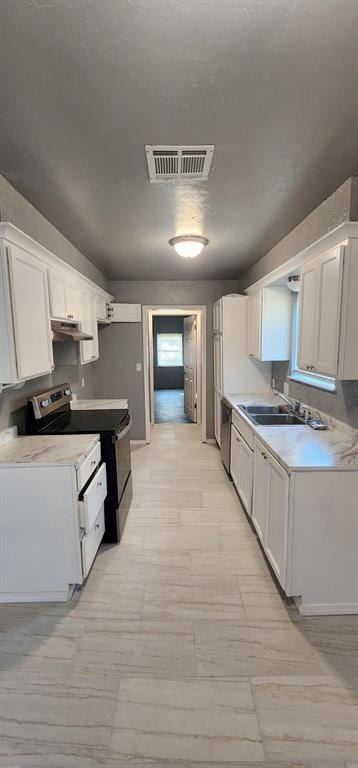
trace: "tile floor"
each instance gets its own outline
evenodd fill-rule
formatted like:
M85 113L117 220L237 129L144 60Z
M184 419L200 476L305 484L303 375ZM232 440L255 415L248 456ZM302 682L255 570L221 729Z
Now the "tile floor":
M358 617L300 618L293 607L281 598L231 484L227 480L216 447L201 444L198 428L193 425L161 425L154 427L152 444L133 451L134 497L122 544L102 548L84 591L71 604L0 606L0 766L91 768L265 768L358 768Z
M163 423L191 423L191 421L186 415L184 411L184 390L171 389L167 390L154 390L154 400L155 422L156 424Z

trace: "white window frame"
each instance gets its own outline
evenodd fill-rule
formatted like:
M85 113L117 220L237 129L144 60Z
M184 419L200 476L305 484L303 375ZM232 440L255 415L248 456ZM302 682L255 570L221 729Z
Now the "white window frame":
M183 367L184 362L183 355L184 351L183 350L183 334L179 332L157 332L156 345L157 367L161 368L168 367ZM164 336L180 337L181 341L181 361L180 363L160 362L160 354L162 350L159 349L159 343L160 337L166 337Z
M298 366L298 339L299 317L300 306L299 293L293 295L292 320L291 354L289 379L295 381L317 388L332 392L336 392L336 378L330 377L300 369Z

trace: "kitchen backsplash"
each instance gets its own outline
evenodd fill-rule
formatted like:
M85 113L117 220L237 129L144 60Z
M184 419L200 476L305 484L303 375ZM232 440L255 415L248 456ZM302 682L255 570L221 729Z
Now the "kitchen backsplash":
M320 411L330 415L336 419L346 423L355 428L358 428L358 381L337 381L336 393L323 390L288 379L289 369L289 362L274 362L272 369L272 375L275 380L275 386L278 390L283 392L284 383L288 380L289 388L289 395Z

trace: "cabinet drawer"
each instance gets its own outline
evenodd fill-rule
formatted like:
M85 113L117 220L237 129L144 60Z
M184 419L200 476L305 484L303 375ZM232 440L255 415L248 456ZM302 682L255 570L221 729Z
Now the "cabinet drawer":
M82 568L84 579L88 574L104 534L105 527L104 518L104 505L102 505L101 509L90 531L84 535L81 542L82 554Z
M106 465L102 464L94 476L83 495L83 497L79 503L80 515L80 526L88 531L91 529L107 495L107 488Z
M79 491L82 489L94 471L96 466L100 463L101 453L100 441L94 447L91 452L86 458L81 465L77 471L77 486Z
M243 437L249 447L253 450L254 444L254 436L253 432L243 419L233 410L232 413L232 423L241 436Z

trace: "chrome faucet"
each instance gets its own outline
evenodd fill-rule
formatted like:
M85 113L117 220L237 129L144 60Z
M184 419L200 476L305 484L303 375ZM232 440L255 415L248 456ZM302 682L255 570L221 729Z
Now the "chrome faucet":
M272 393L273 391L274 396L278 396L282 398L287 404L290 408L292 410L297 414L300 414L301 407L301 403L299 400L295 400L294 405L293 404L291 400L282 393L277 390L274 388L272 388Z

